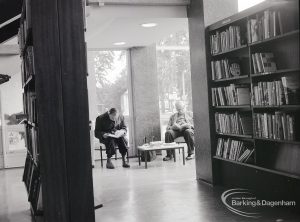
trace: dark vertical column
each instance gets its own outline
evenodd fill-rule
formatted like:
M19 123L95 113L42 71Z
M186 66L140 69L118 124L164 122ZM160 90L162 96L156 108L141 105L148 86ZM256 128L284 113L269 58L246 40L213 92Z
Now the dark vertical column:
M156 50L155 46L151 46L147 47L139 47L130 49L131 79L132 94L133 106L133 114L135 134L135 145L142 145L144 136L146 136L150 139L153 135L155 138L155 140L160 140L160 119L159 106L158 83L157 71Z
M94 205L90 147L89 130L88 98L87 94L86 65L83 22L82 4L81 0L64 1L60 0L32 0L32 23L36 76L36 87L39 118L38 123L42 181L43 187L43 199L45 215L45 221L54 222L74 222L94 222Z
M188 8L189 29L190 43L191 74L192 86L193 111L195 130L195 143L196 165L196 170L197 178L213 184L212 154L211 151L212 140L211 135L211 124L213 124L212 117L209 108L209 99L210 94L208 88L206 50L206 45L204 17L203 0L191 0L191 4Z

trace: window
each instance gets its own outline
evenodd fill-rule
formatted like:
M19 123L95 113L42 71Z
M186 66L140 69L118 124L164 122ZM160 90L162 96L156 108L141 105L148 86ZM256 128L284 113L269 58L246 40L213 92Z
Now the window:
M164 39L160 41L157 45L157 62L158 72L160 113L161 123L161 128L162 138L164 138L165 131L170 115L175 112L175 106L176 101L180 100L185 102L186 106L188 112L192 112L192 95L191 80L190 63L189 38L187 30L183 30L171 35Z

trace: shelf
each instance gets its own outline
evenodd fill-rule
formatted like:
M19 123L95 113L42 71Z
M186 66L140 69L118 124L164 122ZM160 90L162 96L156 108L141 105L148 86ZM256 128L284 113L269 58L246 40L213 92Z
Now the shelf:
M233 105L231 106L213 106L214 109L223 109L234 110L245 109L249 110L251 109L250 105L239 105L235 106Z
M27 38L25 40L24 46L21 50L20 56L23 57L25 54L26 50L28 46L32 45L32 30L30 27L27 31Z
M38 164L34 159L32 155L28 149L27 148L27 153L30 157L31 161L33 162L36 167L38 167Z
M266 138L254 137L255 140L257 140L269 142L278 143L282 143L291 144L300 145L300 141L292 141L286 140L272 139Z
M23 86L23 88L27 87L32 81L34 81L35 78L34 75L30 75L26 81Z
M250 77L253 78L265 77L277 75L281 75L283 74L295 72L299 72L300 70L300 68L295 68L291 69L283 69L272 72L263 73L255 74L250 74Z
M220 136L234 137L239 138L253 140L253 139L252 135L246 135L232 134L218 133L219 132L215 133Z
M229 82L231 82L237 80L245 79L249 78L249 75L242 75L238 76L229 78L222 79L212 80L213 83Z
M291 178L300 179L300 176L292 174L279 171L266 168L258 166L251 164L235 161L231 160L216 156L212 157L215 159L217 159L226 162L230 163L247 167L252 168L254 169L263 171L275 174L282 176L290 177Z
M283 110L300 110L300 105L282 105L280 106L253 106L253 109L268 109Z
M249 43L249 46L254 46L266 43L273 41L280 40L285 38L292 37L298 35L299 35L299 30L293 30L295 31L288 32L281 35L280 35L266 39L260 41L252 42L254 43Z
M227 51L214 54L211 55L212 57L217 56L223 55L229 53L235 52L241 50L242 49L246 49L247 47L247 45L244 45L233 49L231 49Z
M32 127L37 128L37 124L34 123L29 121L26 121L26 124Z

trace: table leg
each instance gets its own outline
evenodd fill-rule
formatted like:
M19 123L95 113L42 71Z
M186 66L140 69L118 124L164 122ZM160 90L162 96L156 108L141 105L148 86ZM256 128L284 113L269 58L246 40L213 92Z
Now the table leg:
M185 157L184 146L182 149L183 161L183 165L185 165Z
M141 164L141 159L140 150L138 150L138 155L139 167Z
M147 151L144 151L145 165L145 169L147 169Z
M173 152L174 158L174 162L176 162L176 149L174 149Z

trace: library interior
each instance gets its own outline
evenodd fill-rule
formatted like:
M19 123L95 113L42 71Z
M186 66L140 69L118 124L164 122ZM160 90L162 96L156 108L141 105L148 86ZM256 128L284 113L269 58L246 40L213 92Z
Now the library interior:
M0 0L0 222L172 222L187 221L219 222L262 221L273 222L300 221L300 75L299 52L299 0L68 0Z

